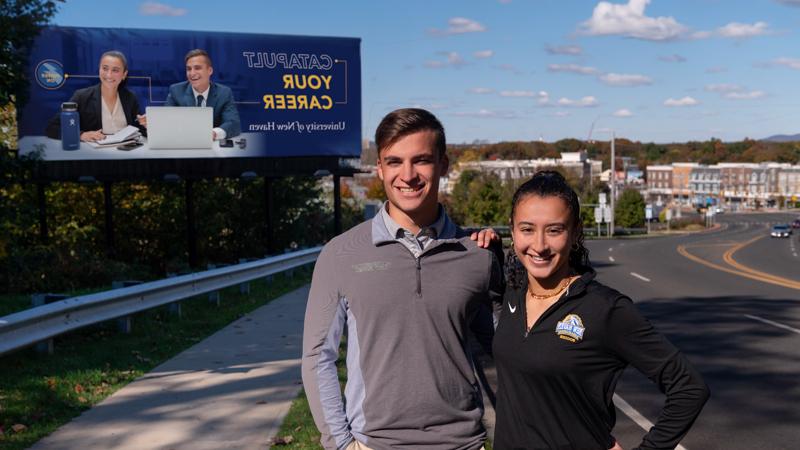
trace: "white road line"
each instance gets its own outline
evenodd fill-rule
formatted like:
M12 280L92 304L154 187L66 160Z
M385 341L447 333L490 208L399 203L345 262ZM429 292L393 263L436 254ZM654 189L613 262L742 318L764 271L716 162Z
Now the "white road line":
M766 319L757 316L745 314L745 317L758 321L780 328L788 330L795 333L800 334L800 330L789 326L785 325Z
M608 250L609 252L613 251L613 248L609 248Z
M615 406L618 408L644 430L648 431L655 425L651 422L624 400L617 394L613 394L613 399ZM679 444L676 448L676 450L689 450Z
M635 277L644 281L648 282L652 281L650 279L643 276L637 273L633 272L632 272L629 274Z
M609 260L612 262L615 262L615 260L613 256L609 256Z

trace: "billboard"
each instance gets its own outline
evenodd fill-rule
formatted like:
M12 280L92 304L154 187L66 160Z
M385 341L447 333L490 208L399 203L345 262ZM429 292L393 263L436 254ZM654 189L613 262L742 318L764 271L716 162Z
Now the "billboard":
M361 136L360 40L356 38L318 37L216 32L101 28L47 27L38 36L29 59L30 101L19 113L19 147L22 154L38 151L45 161L108 161L223 158L332 157L360 157ZM241 131L227 141L215 141L207 148L151 148L146 137L141 139L143 145L132 149L119 149L115 146L99 147L81 141L79 150L65 150L59 135L47 136L46 127L77 90L99 85L99 57L108 50L119 50L127 57L128 71L126 86L137 98L141 115L150 107L165 106L171 85L188 81L184 57L188 51L197 48L207 51L212 60L213 70L210 81L231 88L234 103L240 119Z

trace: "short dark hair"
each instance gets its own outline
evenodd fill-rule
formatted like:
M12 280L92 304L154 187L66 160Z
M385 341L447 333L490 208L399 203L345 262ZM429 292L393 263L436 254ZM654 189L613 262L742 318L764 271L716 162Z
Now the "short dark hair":
M568 266L580 274L591 269L588 250L584 244L583 224L580 215L580 206L578 196L561 173L553 170L540 170L530 179L522 184L513 195L510 222L513 230L514 214L518 205L522 200L531 196L548 197L557 197L564 201L570 213L570 221L568 225L575 235L574 247L569 251ZM515 250L511 249L507 256L505 267L507 282L512 288L520 288L525 270L516 258Z
M193 49L188 52L185 57L185 63L187 63L189 59L197 56L201 56L205 57L208 66L213 67L211 59L209 55L205 50L201 49Z
M423 131L430 131L434 133L435 137L435 148L440 159L444 157L446 152L446 141L444 128L441 123L433 114L426 110L418 108L405 108L393 111L388 114L382 119L375 132L375 142L377 146L379 156L382 149L388 148L402 138L411 134Z

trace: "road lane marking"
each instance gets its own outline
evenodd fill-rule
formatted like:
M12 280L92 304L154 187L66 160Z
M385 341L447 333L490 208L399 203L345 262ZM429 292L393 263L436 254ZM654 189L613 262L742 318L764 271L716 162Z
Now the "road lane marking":
M609 260L612 262L615 262L615 260L613 256L609 256Z
M784 280L770 279L755 275L751 273L735 270L713 263L709 262L689 253L685 245L679 245L677 248L677 252L688 259L711 268L724 272L762 282L766 283L773 284L792 289L800 290L800 283L794 282L790 280Z
M613 248L609 248L608 251L611 252L613 251Z
M617 394L613 394L613 401L616 407L631 419L645 431L648 431L655 425L635 409ZM679 444L676 448L676 450L688 450L687 448Z
M800 289L800 282L764 272L751 268L740 263L733 258L734 253L748 245L765 237L766 236L758 236L743 243L737 245L726 251L723 256L723 260L730 265L735 268L748 273L768 279L793 285Z
M785 325L766 319L753 315L745 314L745 317L765 323L776 327L788 330L795 333L800 334L800 329L798 329Z
M637 273L633 272L630 273L630 274L635 277L646 282L650 282L651 280Z

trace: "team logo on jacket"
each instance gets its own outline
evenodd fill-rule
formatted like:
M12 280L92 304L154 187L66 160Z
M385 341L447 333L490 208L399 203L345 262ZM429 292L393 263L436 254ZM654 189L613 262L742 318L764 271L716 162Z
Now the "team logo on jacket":
M575 343L580 342L583 338L585 328L583 325L582 319L576 314L569 314L557 323L555 333L562 339Z

